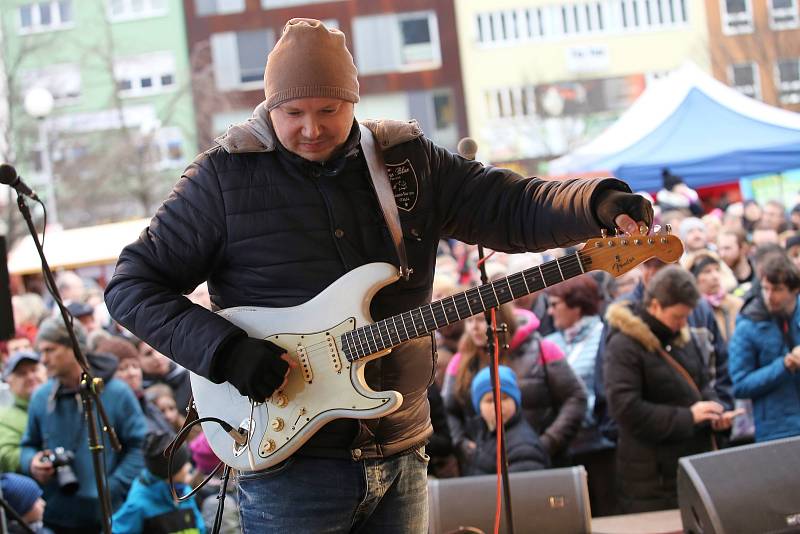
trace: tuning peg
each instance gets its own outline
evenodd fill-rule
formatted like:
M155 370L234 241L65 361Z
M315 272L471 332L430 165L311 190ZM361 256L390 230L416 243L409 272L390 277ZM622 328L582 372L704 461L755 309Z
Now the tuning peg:
M601 228L601 238L605 239L607 236L607 229L603 228Z
M654 234L658 234L663 233L663 230L661 226L659 225L654 225L652 229L652 233Z
M671 224L665 224L665 231L668 235L672 233L672 228Z
M643 224L642 223L639 227L639 233L642 235L647 235L648 233L648 229L647 225Z

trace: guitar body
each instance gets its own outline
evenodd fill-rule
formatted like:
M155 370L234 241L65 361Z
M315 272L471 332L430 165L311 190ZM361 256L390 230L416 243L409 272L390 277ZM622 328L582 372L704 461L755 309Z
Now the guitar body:
M289 374L287 385L264 403L253 405L228 383L215 384L192 372L191 383L198 415L222 420L241 433L228 434L218 422L202 422L203 429L214 452L225 464L242 471L264 470L288 458L325 424L339 418L370 419L388 415L399 408L403 400L402 395L394 391L372 391L365 381L364 368L367 362L387 354L392 348L412 339L419 338L445 326L598 268L618 277L652 256L667 262L676 262L683 252L683 245L667 228L666 233L610 237L588 240L582 250L574 253L373 323L369 313L370 302L377 291L399 279L398 268L386 263L367 264L347 273L306 304L288 308L235 307L220 311L220 315L246 331L250 337L269 340L283 348L297 365Z
M252 407L250 401L228 383L216 384L191 372L191 383L197 410L201 417L216 417L229 423L234 428L249 429L249 445L241 447L215 422L202 422L204 432L214 452L223 462L240 471L262 470L285 460L326 423L339 418L369 419L382 417L398 409L402 402L402 395L394 391L377 392L369 388L364 378L365 363L390 352L385 350L353 362L348 361L341 349L341 334L373 322L369 313L370 300L378 290L398 279L397 268L387 263L371 263L350 271L311 300L299 306L286 308L235 307L220 311L220 315L247 332L250 337L269 340L283 348L298 365L289 374L287 385L264 403Z

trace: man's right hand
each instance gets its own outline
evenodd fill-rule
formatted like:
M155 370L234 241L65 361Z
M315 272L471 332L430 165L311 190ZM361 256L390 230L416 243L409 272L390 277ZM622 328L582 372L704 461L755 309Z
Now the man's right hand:
M793 373L799 369L800 369L800 346L796 346L793 350L784 357L784 365L789 372Z
M45 451L39 451L33 457L30 464L30 468L31 476L42 485L46 484L52 477L55 471L51 462L44 459L45 455Z
M716 421L721 417L724 411L724 407L716 401L698 401L691 406L691 410L694 423L698 424L705 421Z
M257 402L263 402L272 395L274 391L284 387L291 367L296 367L296 363L289 358L284 349L269 341L243 337L227 344L215 358L220 358L220 362L215 362L215 368L219 370L219 375L235 387L244 396L248 397Z

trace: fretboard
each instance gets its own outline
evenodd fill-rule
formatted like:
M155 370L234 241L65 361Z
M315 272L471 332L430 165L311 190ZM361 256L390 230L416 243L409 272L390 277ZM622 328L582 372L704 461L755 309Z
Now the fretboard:
M591 270L591 256L578 252L543 264L445 298L406 312L357 328L342 335L340 339L343 352L349 361L354 361L398 345L406 341L425 336L438 329L556 284Z

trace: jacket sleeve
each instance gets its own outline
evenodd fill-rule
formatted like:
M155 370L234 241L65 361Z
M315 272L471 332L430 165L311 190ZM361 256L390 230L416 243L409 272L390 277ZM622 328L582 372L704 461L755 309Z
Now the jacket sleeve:
M507 169L502 169L467 160L423 139L428 145L430 169L437 194L438 210L441 215L443 234L468 243L481 243L496 250L512 253L541 250L574 244L600 234L600 224L595 215L595 205L598 194L607 189L630 190L624 182L614 179L547 181L536 178L525 178Z
M143 530L143 512L138 505L130 500L128 500L113 514L112 521L112 534L141 534Z
M30 467L31 461L37 452L43 449L43 442L41 424L41 418L44 414L44 398L42 388L50 389L49 385L40 387L40 391L34 393L29 404L27 425L20 444L20 472L28 476L31 476Z
M559 408L556 418L543 432L541 438L543 443L552 457L567 448L579 431L585 416L587 408L587 394L584 386L580 379L576 376L566 360L563 358L546 363L547 369L547 386L550 390L551 397Z
M693 417L690 408L649 402L643 398L644 384L642 378L644 374L643 364L639 353L643 348L630 346L620 342L624 339L622 335L616 335L607 340L605 367L606 389L610 411L621 428L625 428L638 438L653 443L669 440L682 440L691 438L694 433Z
M459 451L467 437L465 420L466 416L463 408L457 398L455 390L455 377L451 375L446 374L444 380L442 396L447 423L453 447Z
M509 472L519 472L545 469L550 466L550 460L548 455L534 431L530 426L521 429L513 447L508 447L508 458ZM518 424L523 424L527 425L527 422L523 420Z
M0 472L18 472L20 469L20 438L18 431L14 431L11 427L0 421Z
M209 378L211 361L216 350L229 338L245 332L213 312L191 302L183 296L205 280L223 254L226 244L224 199L211 158L206 152L190 165L137 241L121 251L114 275L106 289L105 299L110 313L119 323L162 353L199 375Z
M428 387L428 398L430 406L430 413L431 421L434 431L427 444L428 453L433 456L445 456L452 452L452 442L449 427L442 397L438 389L438 387L435 383Z
M759 367L758 356L760 343L755 337L755 327L753 322L746 318L741 318L737 324L730 342L729 353L730 358L729 362L730 372L733 382L733 391L736 398L745 398L756 399L769 393L791 376L789 372L785 367L782 357L777 358L763 367Z
M124 501L132 482L144 467L143 447L147 426L139 405L132 391L119 382L115 381L108 386L115 384L120 387L109 388L109 393L113 393L116 407L112 421L122 446L118 463L108 477L109 490L113 503L118 504Z

